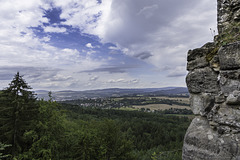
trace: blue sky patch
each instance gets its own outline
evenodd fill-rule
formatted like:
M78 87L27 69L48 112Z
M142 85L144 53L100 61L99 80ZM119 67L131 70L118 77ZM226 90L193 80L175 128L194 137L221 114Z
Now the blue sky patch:
M42 17L45 17L49 19L49 23L51 24L58 23L56 24L66 21L65 19L61 19L60 16L60 15L62 12L61 8L52 8L48 10L47 11L46 9L44 13L46 14Z

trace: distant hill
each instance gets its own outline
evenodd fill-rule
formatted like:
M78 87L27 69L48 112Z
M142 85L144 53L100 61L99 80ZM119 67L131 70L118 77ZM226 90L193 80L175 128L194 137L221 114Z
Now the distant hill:
M167 87L163 88L153 88L133 89L123 89L117 88L101 89L95 90L77 91L73 91L69 90L52 92L52 96L58 101L71 100L87 98L98 98L115 97L134 96L188 96L189 94L187 88L181 87ZM36 93L38 98L41 98L48 99L48 92L50 91L42 90L37 90Z
M152 93L152 94L159 95L179 95L188 94L188 89L187 88L179 87L178 88L174 88L166 90L161 90L153 92Z

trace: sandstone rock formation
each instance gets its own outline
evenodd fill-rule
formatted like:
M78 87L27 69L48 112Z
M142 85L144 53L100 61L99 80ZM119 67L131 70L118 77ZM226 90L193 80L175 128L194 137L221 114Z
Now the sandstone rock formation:
M187 69L189 72L186 78L187 85L190 93L190 97L191 107L195 116L185 136L183 150L183 160L240 160L240 40L240 0L218 0L218 27L219 35L216 37L214 42L205 44L203 47L188 51L188 60Z

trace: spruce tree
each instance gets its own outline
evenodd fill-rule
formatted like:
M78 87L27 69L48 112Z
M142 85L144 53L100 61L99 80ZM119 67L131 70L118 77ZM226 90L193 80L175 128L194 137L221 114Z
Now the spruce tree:
M26 149L28 145L24 139L24 133L31 129L32 122L35 118L37 111L36 99L35 94L29 89L33 89L26 83L22 75L21 77L18 71L7 88L3 90L0 94L0 141L6 144L10 144L9 151L8 151L13 157L22 152L23 152L23 149Z
M10 155L5 155L2 153L6 148L10 146L11 145L7 145L0 142L0 160L4 159L5 158L10 157Z

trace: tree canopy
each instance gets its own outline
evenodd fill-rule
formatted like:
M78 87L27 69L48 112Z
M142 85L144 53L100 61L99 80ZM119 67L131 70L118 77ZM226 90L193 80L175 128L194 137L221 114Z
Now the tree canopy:
M22 152L25 148L26 142L24 139L24 133L28 130L30 130L32 126L31 127L32 122L35 118L37 110L36 99L35 94L30 90L31 88L26 82L23 78L24 77L20 75L18 71L7 88L3 90L0 94L0 132L2 133L0 136L0 141L6 144L10 144L12 146L7 150L14 156Z

